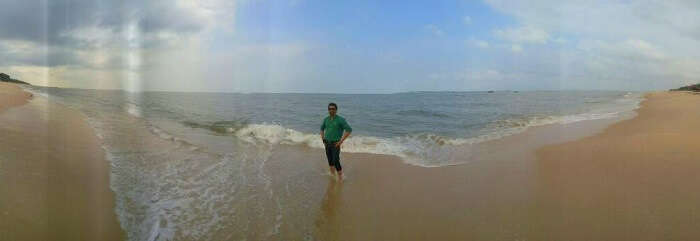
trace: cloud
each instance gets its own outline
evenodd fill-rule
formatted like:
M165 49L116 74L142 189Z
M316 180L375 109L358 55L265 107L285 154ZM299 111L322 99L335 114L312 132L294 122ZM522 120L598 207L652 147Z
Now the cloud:
M52 49L83 50L129 47L128 42L137 41L140 48L167 46L168 42L177 40L183 36L197 33L214 24L218 12L230 11L233 3L209 0L200 1L186 0L177 0L167 1L163 0L147 1L127 0L97 1L45 0L43 1L11 1L4 4L0 11L0 40L7 45L23 42ZM135 30L138 36L132 35ZM57 60L59 64L64 61Z
M432 33L434 35L440 37L444 36L444 31L438 27L432 24L430 24L425 26L425 29Z
M662 61L666 60L667 56L658 46L644 40L636 39L629 39L615 42L587 40L580 41L577 48L582 51L594 53L600 53L606 56L644 61Z
M0 8L0 51L0 67L9 68L16 67L27 68L42 67L61 68L66 74L48 76L57 78L62 76L80 80L78 72L85 74L82 79L92 79L96 75L129 75L145 69L148 65L162 60L152 59L153 53L159 51L168 51L190 47L188 43L204 31L216 27L219 22L230 23L234 13L235 2L220 0L165 0L143 1L131 0L83 1L61 0L45 0L41 1L9 1ZM124 74L114 74L120 71Z
M159 51L152 54L150 59L171 59L177 61L160 61L153 63L147 70L143 70L141 78L150 80L142 86L147 89L201 91L252 92L266 91L281 92L302 86L302 81L312 81L320 75L318 71L314 71L313 66L306 55L314 49L301 43L279 44L255 43L253 44L240 44L227 46L214 53L203 53L196 48L186 48L180 51ZM197 45L202 43L193 42L189 45ZM315 87L320 85L316 82Z
M640 55L650 59L663 60L666 58L666 54L648 42L643 40L635 39L631 39L624 42L624 46L622 47L632 52L638 53Z
M667 38L666 34L659 37L659 33L671 34L673 38L681 36L700 39L700 9L700 2L693 0L674 0L664 1L660 0L640 1L587 1L583 0L567 1L543 0L533 1L517 0L513 1L499 0L486 0L486 2L496 9L513 16L521 23L539 27L547 31L553 31L571 33L580 36L595 36L607 39L614 39L619 37L630 38L650 39L650 37Z
M523 50L522 46L518 44L515 44L511 45L511 51L517 53L522 52Z
M490 47L490 46L489 42L472 37L467 40L467 43L478 48L480 48L485 49Z
M551 40L554 42L560 44L564 44L568 42L569 41L565 38L561 37L558 37Z
M634 89L657 88L669 88L690 81L699 81L698 68L692 64L700 62L700 32L700 2L692 0L608 1L586 1L582 0L568 1L542 0L533 1L519 0L485 0L488 4L500 12L514 17L519 27L495 30L493 33L502 40L515 44L539 44L562 56L567 56L568 62L557 65L556 60L551 63L567 73L561 76L574 76L581 82L580 86L585 86L586 80L590 88L630 88ZM531 61L551 62L547 56L532 54L527 54Z
M207 23L205 13L189 1L138 1L134 0L116 1L96 1L47 0L43 1L7 1L0 10L0 36L5 40L21 40L35 42L39 42L50 45L80 45L86 43L74 41L69 33L77 29L88 28L97 28L120 32L130 24L135 23L144 34L163 32L189 33L201 30Z
M507 71L503 70L487 68L485 69L465 68L457 71L445 73L435 73L428 75L428 79L435 81L448 82L454 82L460 87L465 90L500 90L531 89L532 85L522 81L533 77L532 73Z
M469 16L464 16L463 19L463 23L466 25L470 25L472 22L472 18Z
M514 43L539 44L544 44L548 42L551 36L545 31L541 29L531 26L522 26L517 28L498 29L494 31L495 35L500 38Z

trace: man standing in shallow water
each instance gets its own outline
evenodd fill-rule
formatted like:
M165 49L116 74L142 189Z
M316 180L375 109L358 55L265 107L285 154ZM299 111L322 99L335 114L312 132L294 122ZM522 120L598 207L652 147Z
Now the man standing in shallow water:
M331 175L335 175L336 170L339 181L344 178L340 161L340 149L342 144L351 133L352 129L343 117L336 114L338 108L335 103L329 103L328 108L329 116L324 119L320 129L321 130L320 134L325 147L326 154L328 161Z

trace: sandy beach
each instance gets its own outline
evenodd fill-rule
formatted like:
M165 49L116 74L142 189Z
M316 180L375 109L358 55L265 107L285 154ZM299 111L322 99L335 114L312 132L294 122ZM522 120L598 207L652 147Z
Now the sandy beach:
M465 1L313 1L161 0L153 1L9 0L0 6L0 241L31 240L226 241L700 241L700 0L586 1L477 0Z
M538 206L537 212L540 228L549 232L539 237L551 240L700 240L700 208L700 136L700 95L687 92L656 92L647 95L648 100L643 102L636 118L612 125L602 134L568 143L550 146L538 150L537 177L539 184L536 191Z
M109 164L94 132L81 113L52 102L42 97L33 97L14 84L0 83L0 155L0 240L123 240L124 236L118 223L114 211L114 198L109 186Z
M608 120L533 128L521 134L486 143L478 148L481 158L467 164L438 168L423 168L402 164L399 159L389 156L343 154L349 180L341 185L329 180L321 208L316 236L322 240L695 240L700 239L698 207L700 196L697 191L700 176L700 95L677 92L649 93L635 117L610 125L615 120Z
M465 164L430 168L408 165L396 156L358 153L342 153L342 161L348 179L341 183L321 174L327 170L322 150L296 145L283 145L258 147L269 153L269 159L262 166L242 166L241 171L261 171L257 174L269 177L264 190L252 189L254 182L237 192L250 196L277 196L268 204L247 199L220 213L218 226L227 226L205 234L208 240L248 239L253 240L460 240L700 240L700 231L694 227L700 225L698 184L700 180L700 95L683 92L655 92L647 94L635 116L533 127L522 133L464 148ZM0 135L0 239L5 240L122 240L126 238L114 214L114 195L109 188L110 166L96 136L82 114L41 97L31 98L15 85L0 83ZM123 134L120 140L138 145L161 146L174 139L161 139L141 129ZM158 163L155 158L142 165ZM246 232L241 234L241 226L246 226Z

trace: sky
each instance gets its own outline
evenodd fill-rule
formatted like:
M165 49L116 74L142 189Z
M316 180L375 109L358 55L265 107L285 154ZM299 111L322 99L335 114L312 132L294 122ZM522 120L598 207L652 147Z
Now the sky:
M212 0L2 0L0 11L0 71L35 85L75 88L104 89L123 89L129 91L282 92L307 93L390 93L412 91L540 90L648 90L667 89L700 82L700 0L612 0L608 1L584 0L514 0L416 1Z

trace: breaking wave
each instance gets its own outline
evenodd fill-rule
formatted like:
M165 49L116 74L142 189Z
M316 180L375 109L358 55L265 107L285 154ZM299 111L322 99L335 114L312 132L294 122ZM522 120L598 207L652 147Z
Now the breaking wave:
M406 135L398 137L380 137L360 135L354 135L348 138L343 145L343 152L382 154L401 157L406 163L426 167L433 167L457 164L454 160L450 160L448 153L453 148L463 148L467 146L488 141L523 132L530 127L554 124L567 124L581 121L614 118L619 117L622 111L614 111L610 112L598 112L559 116L534 116L526 118L498 120L488 124L483 134L467 138L459 138L443 136L431 133L423 133ZM267 144L304 145L313 148L324 148L318 133L307 133L276 124L249 124L244 121L234 120L209 123L198 123L190 121L182 122L189 127L206 129L217 134L230 135L250 143Z

